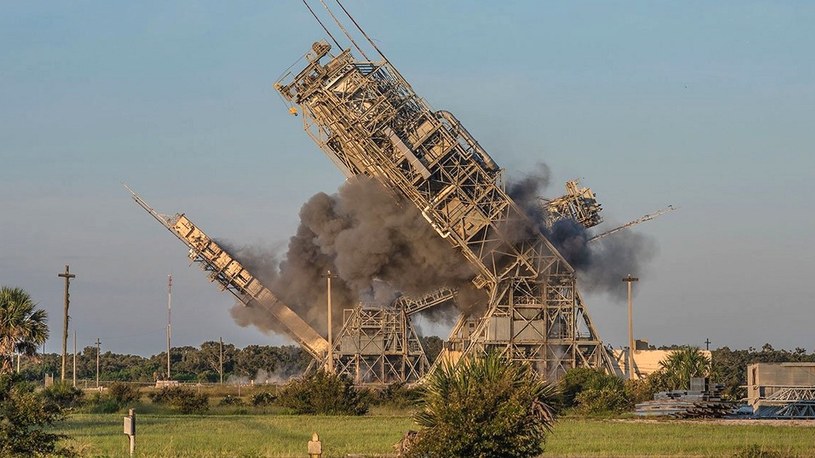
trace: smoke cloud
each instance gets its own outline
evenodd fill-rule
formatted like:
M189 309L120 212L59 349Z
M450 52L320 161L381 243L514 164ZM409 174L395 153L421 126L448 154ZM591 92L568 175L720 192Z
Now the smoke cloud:
M351 308L361 301L380 305L389 303L401 293L417 297L444 286L459 289L457 304L462 312L469 313L485 305L486 295L474 287L470 281L476 273L460 253L431 228L412 204L395 198L378 183L370 179L361 177L347 181L335 195L315 194L300 210L300 224L295 235L290 239L286 253L282 260L267 252L254 252L249 248L229 250L276 295L319 332L326 331L327 284L324 276L329 270L337 277L332 279L333 324L336 330L342 323L342 309ZM265 331L281 331L279 324L261 309L248 308L236 303L231 312L237 323L243 326L253 324Z
M539 198L549 183L550 178L549 169L545 164L539 164L534 172L517 181L508 183L507 190L510 196L530 217L538 230L553 244L558 251L577 271L579 289L583 291L605 293L614 300L623 301L626 296L626 289L621 286L621 279L628 274L637 275L641 273L644 265L653 258L656 252L656 244L652 238L631 230L622 231L608 237L589 242L593 234L579 223L571 219L560 219L549 227L545 224L548 215Z
M285 303L319 332L326 333L327 271L332 273L333 324L336 331L342 326L343 311L361 302L380 306L391 302L399 295L421 296L442 287L458 289L456 308L442 307L430 311L429 320L448 321L459 313L479 313L486 304L486 294L473 286L474 269L461 253L438 235L410 202L396 197L371 178L358 177L347 181L334 196L319 192L301 207L299 226L281 259L275 250L223 245ZM580 224L572 220L560 220L550 227L545 224L547 213L538 198L549 184L550 172L546 165L540 164L533 172L507 185L507 191L533 222L532 227L525 221L510 224L505 235L514 239L537 237L536 232L540 230L578 272L579 286L582 290L607 293L614 298L624 299L625 289L620 287L621 278L630 273L636 275L641 271L641 265L654 255L654 242L642 235L628 230L589 244L591 234ZM252 324L265 331L284 332L282 325L262 309L237 304L230 310L236 322L244 327Z

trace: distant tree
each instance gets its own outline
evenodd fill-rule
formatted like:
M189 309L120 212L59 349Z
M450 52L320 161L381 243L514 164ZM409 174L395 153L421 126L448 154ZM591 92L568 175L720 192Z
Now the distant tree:
M455 366L442 364L431 376L422 390L421 409L413 419L424 429L419 432L407 452L408 456L421 457L469 456L476 457L537 457L543 450L546 435L553 425L554 415L551 406L554 389L527 364L505 360L497 353L491 353L483 357L463 359Z
M804 348L797 348L792 352L785 350L776 350L769 344L765 344L760 351L752 347L746 350L732 350L728 347L723 347L712 351L712 369L711 374L716 382L725 385L723 394L734 401L746 397L746 392L743 387L747 382L747 366L752 363L765 362L815 362L815 353L808 354Z
M3 286L0 290L0 358L0 373L10 372L13 366L13 356L14 352L30 356L35 355L39 346L48 339L47 314L43 309L35 309L36 305L28 293L20 288L12 288Z
M673 390L688 389L690 384L690 378L695 377L702 377L710 375L711 361L698 347L686 346L673 351L670 355L659 363L660 367L659 371L664 378L665 388L669 390Z
M442 339L436 336L424 336L420 337L420 341L424 349L426 356L431 363L433 363L440 353L442 351L444 342Z

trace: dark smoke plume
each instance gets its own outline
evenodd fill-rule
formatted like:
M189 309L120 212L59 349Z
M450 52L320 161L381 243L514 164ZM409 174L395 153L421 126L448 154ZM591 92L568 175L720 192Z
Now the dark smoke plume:
M389 303L400 294L420 296L442 287L457 288L456 311L468 314L484 310L486 295L471 284L475 271L461 253L440 237L424 219L412 203L396 198L373 179L359 177L347 181L335 195L315 194L301 209L299 226L282 259L267 250L248 248L226 248L238 259L278 297L321 333L326 331L326 274L329 270L338 277L332 281L333 324L336 330L342 325L342 309L352 308L360 302L380 305ZM629 273L638 275L640 264L653 254L653 242L642 235L627 231L589 244L590 233L576 221L562 220L549 227L544 223L547 215L538 198L548 184L550 175L548 167L541 163L534 172L507 185L507 192L534 222L513 222L504 234L514 239L535 237L540 230L578 272L580 289L608 293L615 297L625 295L619 280ZM283 332L281 325L263 310L236 305L231 312L237 323L243 326L253 324L265 331ZM454 314L449 307L440 307L427 317L431 320L448 321Z
M461 254L431 228L412 204L396 199L375 181L365 178L355 178L345 183L335 195L315 194L300 210L300 224L295 235L290 239L287 252L280 263L270 262L268 253L249 253L245 250L235 251L235 256L260 278L267 279L266 286L284 302L320 332L326 330L326 281L323 275L329 270L338 276L332 283L333 322L335 329L341 325L342 309L351 308L360 302L388 303L400 293L417 297L445 286L459 290L457 303L461 311L469 313L483 306L487 296L472 285L473 269ZM258 317L264 312L237 305L232 310L233 316L240 325L255 324L263 330L280 331L279 326Z
M549 168L544 164L538 164L536 171L517 181L511 181L507 186L507 192L532 220L534 225L555 247L558 251L578 272L578 288L585 291L605 293L616 300L625 300L627 290L621 286L621 279L628 274L639 275L642 271L642 266L653 258L656 251L656 244L651 238L639 233L629 230L622 231L608 237L591 242L592 232L572 219L560 219L549 227L545 223L548 215L539 198L542 192L549 184L550 177Z

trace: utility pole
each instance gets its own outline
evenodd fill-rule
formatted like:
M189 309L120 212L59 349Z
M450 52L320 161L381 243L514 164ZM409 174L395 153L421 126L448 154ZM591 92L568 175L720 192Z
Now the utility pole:
M63 344L61 364L61 382L65 381L68 333L69 313L69 290L70 280L76 277L76 275L69 272L69 265L65 265L65 272L58 274L58 277L65 278L64 307L63 338Z
M73 369L72 373L73 377L72 376L73 382L73 387L76 387L77 377L77 334L75 329L74 334L74 339L73 344L74 342L73 357Z
M710 338L706 338L705 342L706 346L706 350L709 351L709 347L711 342L709 339Z
M99 379L100 357L100 348L101 342L99 338L97 338L96 344L97 348L96 361L96 388L99 388Z
M170 273L168 276L168 314L167 337L167 381L171 380L171 315L172 293L172 276Z
M329 373L334 373L333 354L333 340L332 336L333 332L332 328L333 323L332 316L332 311L331 282L332 278L337 278L337 275L333 274L328 270L326 275L322 275L327 279L327 326L328 356L327 369Z
M633 353L634 355L635 346L633 332L633 318L632 295L632 283L637 281L640 279L633 277L630 273L628 276L622 279L622 281L627 283L628 303L628 334L629 342L628 361L629 379L633 380L635 377Z
M222 337L218 339L220 343L219 356L219 364L220 370L219 368L220 378L220 384L223 384L223 341Z

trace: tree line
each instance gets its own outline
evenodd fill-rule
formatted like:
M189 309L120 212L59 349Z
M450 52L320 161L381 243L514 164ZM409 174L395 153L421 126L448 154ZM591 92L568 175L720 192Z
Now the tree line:
M298 346L291 345L277 346L250 345L240 349L231 343L223 343L223 381L229 382L239 378L244 381L254 380L258 382L280 382L302 374L310 362L310 356ZM768 343L759 349L751 348L742 350L725 347L712 350L711 377L713 382L725 385L725 393L734 398L743 397L747 365L758 362L815 362L815 352L809 353L803 348L792 350L776 350ZM100 380L150 383L159 380L166 379L166 351L148 357L107 351L100 354ZM210 383L220 381L220 343L215 341L207 341L196 347L190 346L176 347L171 350L171 379L180 381ZM31 358L24 356L21 366L21 374L26 380L41 381L46 374L59 375L61 360L60 354L50 353ZM77 356L77 378L81 380L94 380L96 376L96 347L87 346ZM434 336L420 338L430 360L434 360L441 349L442 339ZM69 375L72 368L72 355L69 355L67 371ZM660 349L680 349L675 346Z

